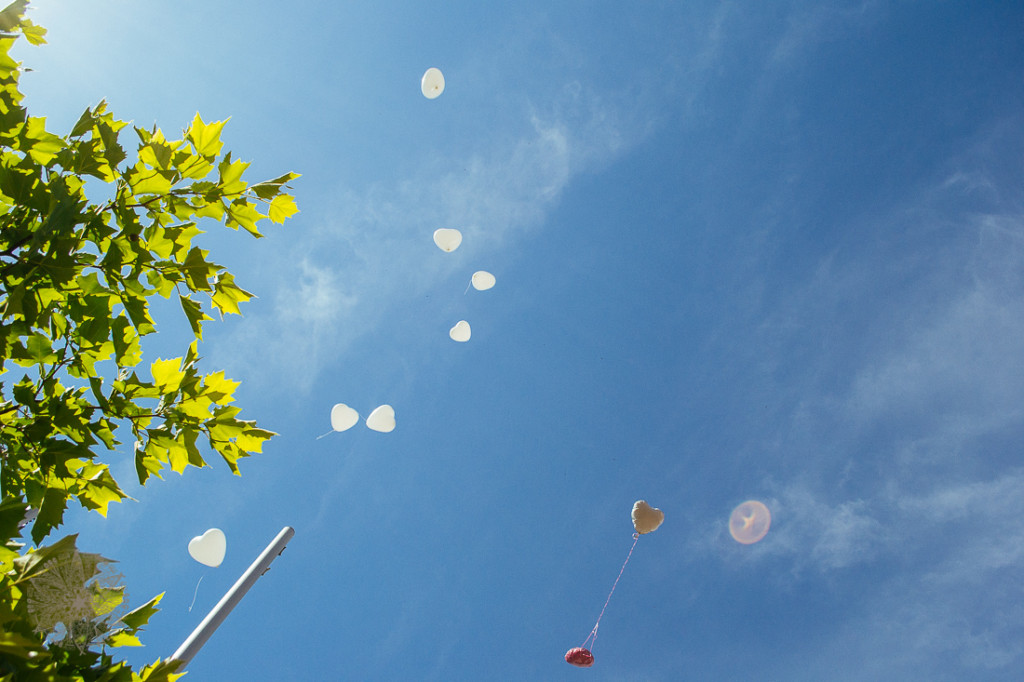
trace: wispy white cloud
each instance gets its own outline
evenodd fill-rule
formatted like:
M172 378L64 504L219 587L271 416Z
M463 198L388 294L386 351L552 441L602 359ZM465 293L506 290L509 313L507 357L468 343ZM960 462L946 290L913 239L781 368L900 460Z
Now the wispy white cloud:
M879 3L875 0L864 0L860 2L837 2L809 3L804 7L797 9L788 15L786 28L772 47L766 66L769 70L787 68L795 61L799 60L821 43L847 36L851 30L876 19Z
M299 264L300 276L294 284L277 291L277 307L285 320L306 324L329 323L359 303L356 293L348 293L336 273L327 268L314 266L308 259L303 259Z
M776 518L780 520L774 545L782 550L791 550L795 556L802 557L810 564L821 570L839 569L871 560L885 541L886 531L882 523L873 517L869 504L863 500L854 500L833 504L822 502L805 490L790 487L784 493L775 509Z
M984 584L993 573L1005 568L1021 566L1024 561L1024 526L1010 521L1024 514L1024 472L1014 469L992 480L957 483L935 488L922 495L902 497L896 500L898 510L906 517L905 524L933 541L943 537L956 539L943 559L936 561L923 580L937 587L970 584Z
M859 671L848 679L872 678L871 669L889 676L937 679L963 679L964 670L1010 671L1024 661L1024 645L1018 636L1024 625L1024 616L1018 606L1024 583L1019 571L1024 555L1024 527L1010 521L1024 514L1024 473L1016 469L991 480L943 485L918 496L904 496L890 490L892 515L885 523L896 532L891 550L908 569L879 581L873 590L864 595L863 605L833 637L800 665L810 664L811 675L826 668ZM868 674L859 662L866 662L869 668Z
M1024 410L1024 353L1024 317L1020 314L1024 297L1024 216L981 216L968 219L963 226L976 234L974 247L963 255L949 280L963 282L944 299L936 300L926 292L916 300L920 308L906 310L905 319L915 322L904 329L895 329L888 345L879 347L871 360L855 374L845 404L846 414L857 428L896 417L911 420L920 431L909 435L914 439L930 435L935 442L944 441L943 451L956 452L958 446L973 438L1022 421Z

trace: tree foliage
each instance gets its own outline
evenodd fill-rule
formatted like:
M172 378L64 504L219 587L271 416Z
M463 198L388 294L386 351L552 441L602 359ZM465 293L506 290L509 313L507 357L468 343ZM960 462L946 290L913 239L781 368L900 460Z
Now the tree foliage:
M121 456L126 433L140 484L164 471L206 466L207 453L218 454L237 475L239 459L259 451L272 433L240 418L232 396L237 385L221 372L201 373L197 345L211 312L234 314L252 295L236 284L233 275L195 244L201 222L220 222L258 237L262 220L280 223L299 210L286 190L296 173L251 185L244 177L249 164L224 153L220 137L226 121L204 122L198 113L179 138L168 138L160 129L142 129L116 119L103 102L86 110L66 136L47 131L45 119L28 115L19 88L20 66L9 53L21 36L34 45L44 43L45 30L23 17L26 2L19 0L0 12L0 497L0 625L0 680L25 679L30 669L52 680L168 679L173 667L161 663L136 674L104 653L49 647L28 621L25 591L53 558L75 549L73 536L34 550L16 543L26 510L32 510L31 539L38 544L60 523L71 499L105 516L109 504L127 497L103 458ZM194 337L181 357L155 360L143 369L141 340L157 330L149 308L154 296L177 299ZM148 616L155 601L135 612L104 644L136 644L135 632ZM134 155L128 153L126 137L135 139Z

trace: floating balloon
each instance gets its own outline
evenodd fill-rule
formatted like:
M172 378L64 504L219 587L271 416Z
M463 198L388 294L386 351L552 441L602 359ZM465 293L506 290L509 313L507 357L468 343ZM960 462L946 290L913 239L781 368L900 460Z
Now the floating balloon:
M664 519L664 514L661 510L650 507L645 501L639 500L633 505L632 518L635 529L634 542L624 562L593 628L581 646L569 649L565 656L566 662L577 667L591 667L595 661L591 650L596 642L596 638L601 620L626 566L630 559L641 534L653 532L660 526Z
M342 403L338 403L332 407L330 418L332 429L339 432L348 430L358 422L359 416L358 412L352 408Z
M761 501L749 500L738 505L731 513L729 525L730 533L734 540L742 544L748 545L756 543L765 537L771 524L771 515L769 509Z
M388 433L394 430L396 426L395 415L393 408L389 405L385 404L380 406L373 410L366 420L366 426L373 430L384 433Z
M589 650L583 647L575 647L568 650L565 656L565 660L572 665L579 667L591 667L594 663L594 656Z
M424 96L429 99L435 99L444 91L445 85L445 80L442 71L434 66L426 70L421 80L421 90Z
M461 320L449 330L449 335L454 341L461 342L467 342L471 336L471 328L468 322L464 320Z
M226 553L226 536L220 529L211 528L202 535L194 537L188 544L188 553L198 562L211 567L218 567L222 562Z
M664 521L664 513L660 509L652 508L645 500L638 500L634 505L632 512L632 521L637 533L644 534L652 532L658 528Z
M462 235L459 230L451 228L441 228L436 230L433 235L433 239L436 245L442 250L449 253L457 249L462 241Z
M472 276L471 281L472 285L476 290L481 291L488 290L495 286L496 282L496 279L494 275L485 271L477 271Z

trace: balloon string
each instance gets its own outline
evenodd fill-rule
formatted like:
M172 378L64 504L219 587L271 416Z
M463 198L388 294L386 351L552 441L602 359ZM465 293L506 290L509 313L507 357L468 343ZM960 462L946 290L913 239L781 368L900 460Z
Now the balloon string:
M333 429L321 435L316 438L316 440L317 440L321 439L329 435L334 432L334 429Z
M199 586L204 576L201 576L196 586L192 602L189 607L188 612L190 613L195 603L198 591Z
M586 649L589 641L591 651L596 643L596 638L600 622L627 564L628 564L639 538L640 533L634 533L634 542L623 564L596 622L592 630L581 646Z

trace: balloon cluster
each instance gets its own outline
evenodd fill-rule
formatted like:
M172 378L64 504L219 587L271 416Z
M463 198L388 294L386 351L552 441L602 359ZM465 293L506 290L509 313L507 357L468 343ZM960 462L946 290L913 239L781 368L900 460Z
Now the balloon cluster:
M392 432L396 426L394 407L386 404L375 408L365 420L366 426L372 430L384 433ZM333 405L330 417L332 432L340 432L348 430L359 421L360 415L355 409L343 403ZM438 228L433 234L433 241L439 249L446 253L454 252L462 244L463 238L461 231L453 228ZM444 77L441 71L435 67L431 67L424 74L421 81L421 91L426 98L435 99L443 92L445 85ZM496 277L489 272L480 270L471 275L470 286L479 291L489 290L496 285ZM469 322L465 320L459 320L449 331L449 337L456 342L463 343L470 341L472 332ZM330 431L319 438L330 434Z
M394 430L396 425L394 408L387 404L383 404L374 409L365 420L366 426L372 430L383 433L388 433ZM360 419L359 413L354 409L343 403L337 403L331 409L330 420L333 432L341 432L352 428Z
M222 563L226 553L226 537L223 531L217 528L211 528L202 535L194 537L188 544L188 552L193 559L206 566L216 568ZM330 421L332 430L317 438L321 438L333 432L343 432L353 427L360 419L359 413L353 408L343 403L337 403L331 408ZM372 410L365 420L368 429L388 434L396 428L395 411L391 405L383 404ZM421 92L428 99L437 99L445 89L445 80L443 74L438 68L432 67L425 72L421 80ZM454 251L461 243L463 235L456 229L438 229L433 236L438 247L447 252ZM495 285L495 277L488 272L480 271L472 276L471 285L478 290L488 290ZM450 330L451 339L462 342L469 341L470 329L467 321L461 321Z
M587 668L594 665L595 659L591 649L596 642L599 625L641 535L652 533L662 525L665 515L660 509L654 508L643 500L637 500L632 508L631 517L635 531L632 545L592 630L580 646L569 648L564 657L566 662L576 667ZM771 523L771 514L764 504L755 500L749 500L734 508L729 521L729 531L733 539L746 546L756 543L765 538ZM226 552L226 536L220 529L211 528L201 536L194 537L188 544L188 552L196 561L210 567L217 567L222 563ZM330 411L331 430L318 438L322 438L333 432L348 431L360 421L360 414L353 408L343 403L336 403ZM365 420L366 427L374 431L387 434L396 428L395 411L391 405L383 404L372 410ZM425 72L421 80L421 91L425 98L432 100L440 96L445 88L445 77L439 69L432 67ZM433 232L433 241L442 252L451 253L459 248L463 240L462 232L453 228L440 228ZM480 270L473 273L465 291L471 286L478 291L487 291L496 285L496 277L488 271ZM470 341L472 331L468 321L460 320L448 330L452 341L463 343Z
M434 232L433 239L438 248L447 253L455 251L462 244L462 235L459 230L452 228L440 228ZM481 270L475 272L471 277L467 292L470 285L477 291L485 291L495 287L496 279L492 273ZM460 320L449 330L450 339L461 343L469 341L471 337L471 328L467 320Z

